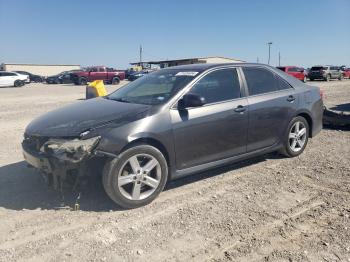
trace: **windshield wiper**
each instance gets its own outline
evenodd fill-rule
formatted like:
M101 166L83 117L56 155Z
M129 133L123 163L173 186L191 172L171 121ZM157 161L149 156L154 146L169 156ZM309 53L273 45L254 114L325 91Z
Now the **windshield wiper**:
M123 98L112 98L107 96L106 98L110 100L119 101L117 102L131 103L130 101L126 100Z

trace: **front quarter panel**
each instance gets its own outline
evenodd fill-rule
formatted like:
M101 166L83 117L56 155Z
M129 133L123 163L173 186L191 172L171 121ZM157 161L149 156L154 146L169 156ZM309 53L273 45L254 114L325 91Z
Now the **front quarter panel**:
M106 128L101 134L101 142L99 143L98 150L116 155L120 154L129 144L134 142L140 139L150 139L155 140L163 145L166 150L169 157L170 164L174 163L174 150L172 136L173 138L170 119L169 110L165 110L161 112L127 124L117 127L110 126Z

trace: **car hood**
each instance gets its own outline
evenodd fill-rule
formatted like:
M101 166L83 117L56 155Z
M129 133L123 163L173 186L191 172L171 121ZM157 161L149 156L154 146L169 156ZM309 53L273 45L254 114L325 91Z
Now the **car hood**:
M53 137L78 137L83 132L106 124L110 122L124 124L131 122L146 116L152 107L153 106L120 102L103 98L95 98L89 100L77 102L75 103L47 113L33 120L27 127L25 131L26 135L31 135Z

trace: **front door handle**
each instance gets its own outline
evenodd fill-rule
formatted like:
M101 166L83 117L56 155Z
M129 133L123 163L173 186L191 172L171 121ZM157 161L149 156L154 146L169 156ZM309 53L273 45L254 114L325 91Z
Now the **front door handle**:
M240 105L239 105L233 110L238 113L242 113L247 110L246 109L244 106Z
M297 99L292 95L289 95L291 96L288 96L287 101L289 102L293 102Z

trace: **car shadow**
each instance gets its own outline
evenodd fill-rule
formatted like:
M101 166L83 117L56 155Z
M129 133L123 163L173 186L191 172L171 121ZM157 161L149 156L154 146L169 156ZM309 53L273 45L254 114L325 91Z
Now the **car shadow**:
M60 208L61 200L59 193L48 187L45 183L43 178L37 170L28 167L24 160L19 162L10 164L0 167L0 183L1 187L0 194L0 207L13 210L32 210L36 209L51 210L55 210ZM124 209L118 207L106 194L104 190L100 179L90 181L86 187L81 192L81 197L79 201L80 206L80 210L85 211L99 212L104 211L120 211ZM257 157L237 163L213 169L169 182L164 190L167 191L192 183L231 171L264 161L267 159L278 159L282 157L276 153ZM66 206L73 207L75 203L78 194L70 191L64 192Z

